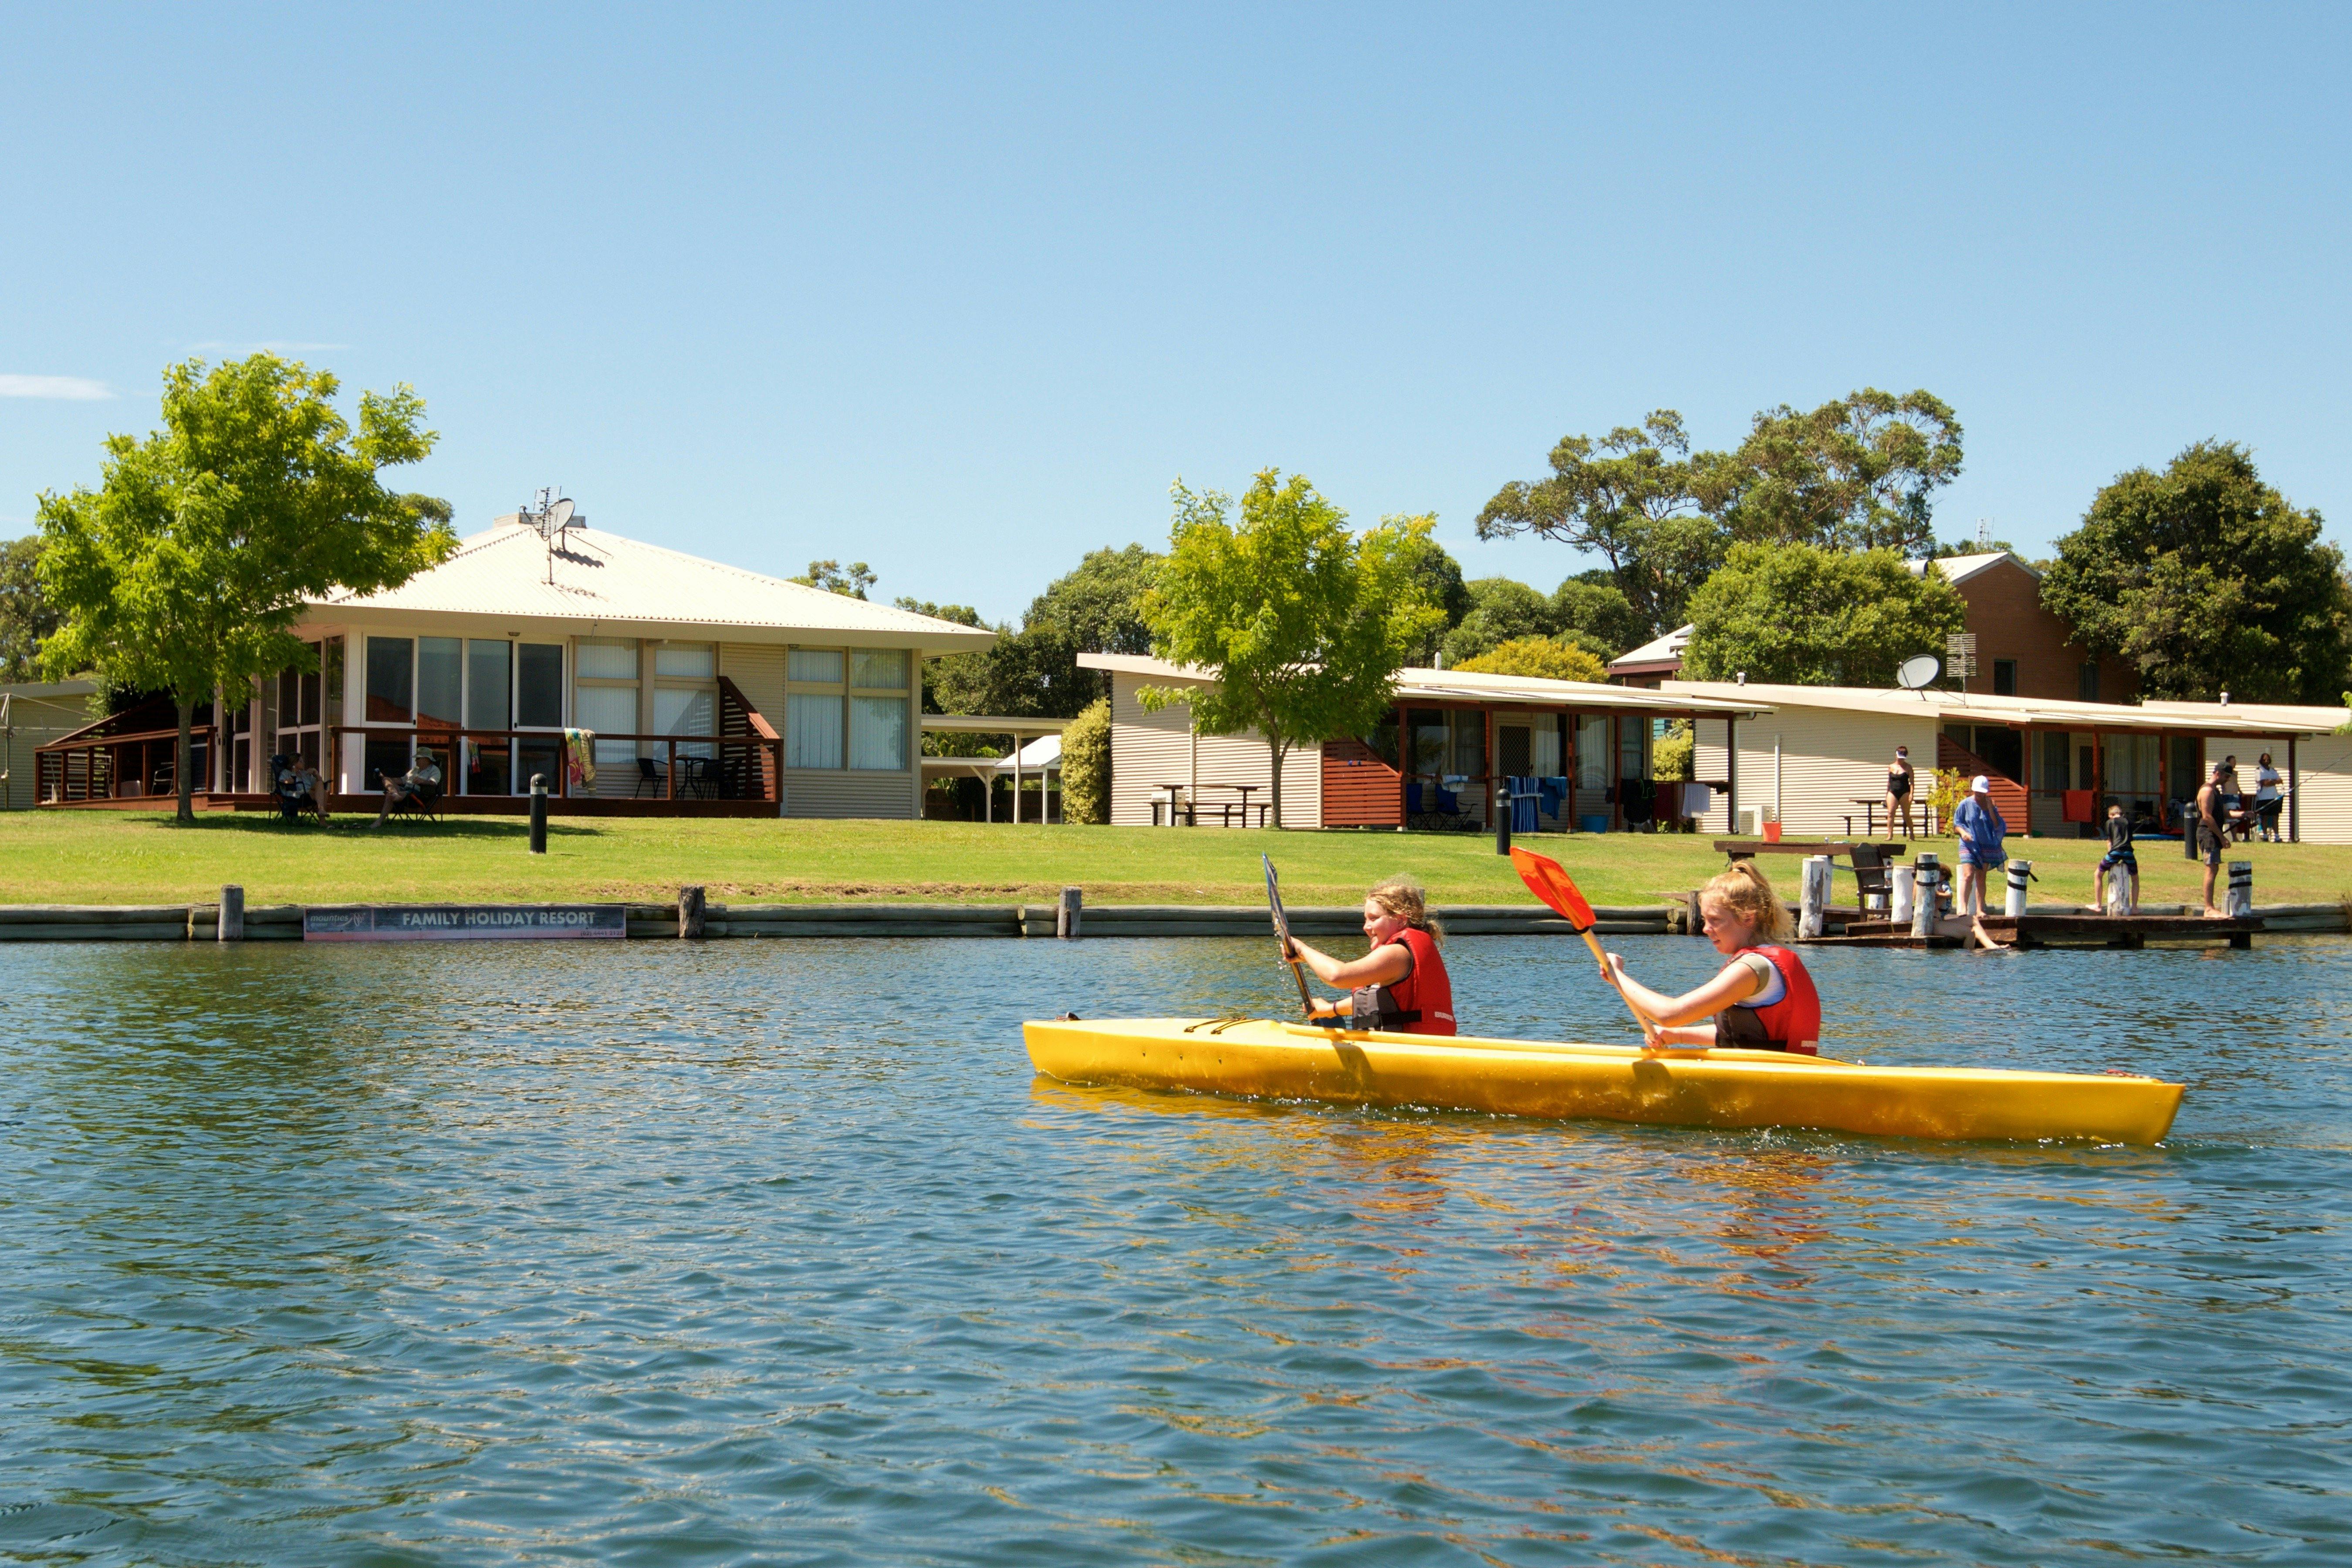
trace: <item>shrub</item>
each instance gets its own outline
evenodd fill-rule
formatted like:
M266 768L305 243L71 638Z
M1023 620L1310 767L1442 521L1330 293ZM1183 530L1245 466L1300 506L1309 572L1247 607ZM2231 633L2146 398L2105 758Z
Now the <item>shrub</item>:
M1599 683L1606 680L1606 670L1601 660L1586 649L1542 637L1522 637L1505 641L1486 653L1454 667L1465 672L1488 673Z
M1081 711L1064 731L1062 756L1063 812L1065 823L1100 825L1109 822L1112 763L1110 710L1108 700L1097 700Z

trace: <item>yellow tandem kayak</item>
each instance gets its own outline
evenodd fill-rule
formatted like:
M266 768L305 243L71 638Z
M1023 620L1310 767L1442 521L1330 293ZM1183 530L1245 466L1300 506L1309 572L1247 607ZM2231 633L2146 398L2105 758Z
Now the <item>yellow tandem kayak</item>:
M2162 1140L2175 1117L2185 1086L2148 1078L1977 1068L1884 1067L1747 1049L1714 1048L1644 1057L1640 1047L1333 1030L1273 1020L1156 1019L1030 1021L1024 1026L1029 1056L1037 1070L1064 1081L1385 1106L1417 1106L1549 1118L1724 1128L1789 1127L1904 1137L1980 1140L2083 1139L2145 1145Z

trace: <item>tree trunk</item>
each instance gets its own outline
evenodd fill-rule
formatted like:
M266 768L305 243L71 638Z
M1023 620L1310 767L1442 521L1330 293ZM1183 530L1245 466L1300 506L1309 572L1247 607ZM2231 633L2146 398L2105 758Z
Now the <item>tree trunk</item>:
M1282 800L1283 764L1287 746L1277 734L1268 731L1267 737L1272 764L1269 820L1272 827L1279 829L1283 826Z
M193 701L183 697L176 699L177 717L177 731L174 771L177 801L175 821L179 825L193 825L192 731Z

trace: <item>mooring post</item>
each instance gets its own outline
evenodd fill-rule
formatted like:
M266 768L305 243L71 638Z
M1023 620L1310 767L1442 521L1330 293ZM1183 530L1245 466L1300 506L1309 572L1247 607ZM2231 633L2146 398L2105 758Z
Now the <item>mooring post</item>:
M1916 872L1912 867L1897 866L1891 869L1888 917L1890 923L1897 926L1907 925L1911 921L1916 900L1915 896Z
M2228 882L2224 913L2233 918L2250 916L2252 909L2252 888L2253 867L2251 861L2231 861L2228 867Z
M1798 936L1800 940L1813 940L1824 935L1825 910L1831 897L1832 862L1827 856L1807 857L1802 863Z
M2004 914L2012 919L2023 916L2027 911L2028 886L2032 874L2032 862L2024 859L2011 859L2007 864L2007 881Z
M1912 936L1923 942L1934 933L1937 910L1941 868L1937 858L1933 853L1923 853L1916 857L1914 904L1912 915Z
M1079 938L1082 904L1082 889L1077 887L1066 887L1061 889L1056 913L1056 937L1065 941Z
M2105 910L2109 916L2126 917L2136 913L2137 895L2136 879L2128 865L2117 865L2105 872Z
M1512 796L1507 777L1497 781L1496 791L1495 818L1496 826L1496 851L1498 856L1508 856L1510 850Z
M706 889L701 886L680 887L677 900L678 934L681 940L699 940L705 935L706 904Z
M216 941L222 942L240 942L244 935L244 889L237 885L224 885L220 892Z
M537 855L546 854L546 831L548 792L545 775L536 773L531 777L530 788L529 852Z
M1685 893L1685 935L1704 937L1704 917L1701 908L1700 892L1696 889L1692 889Z

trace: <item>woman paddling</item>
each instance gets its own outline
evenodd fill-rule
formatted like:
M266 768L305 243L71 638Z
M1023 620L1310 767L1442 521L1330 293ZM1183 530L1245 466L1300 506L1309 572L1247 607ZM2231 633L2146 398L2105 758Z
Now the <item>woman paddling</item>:
M1724 1046L1817 1054L1822 1006L1811 976L1795 952L1777 942L1789 933L1790 916L1753 859L1745 859L1711 879L1699 894L1705 932L1718 952L1733 959L1708 983L1678 997L1666 997L1630 978L1618 953L1607 955L1612 981L1644 1020L1644 1034L1651 1045Z
M1372 948L1362 959L1341 962L1293 937L1287 957L1304 964L1327 984L1349 988L1350 995L1314 1005L1310 1018L1348 1017L1356 1027L1446 1036L1456 1034L1448 975L1439 951L1444 932L1428 915L1423 889L1409 878L1389 878L1370 890L1363 902L1363 930Z

